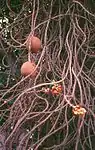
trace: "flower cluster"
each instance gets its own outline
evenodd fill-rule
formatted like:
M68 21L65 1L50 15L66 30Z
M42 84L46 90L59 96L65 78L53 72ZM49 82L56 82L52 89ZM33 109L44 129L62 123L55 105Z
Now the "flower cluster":
M60 95L58 94L62 93L62 85L58 84L54 84L51 88L43 88L44 93L48 94L52 93L50 94L56 95Z
M52 86L51 90L52 94L56 95L62 93L62 85L56 84Z
M72 110L74 115L81 115L81 116L85 115L86 111L87 110L79 105L75 105L77 106L74 106L73 110Z

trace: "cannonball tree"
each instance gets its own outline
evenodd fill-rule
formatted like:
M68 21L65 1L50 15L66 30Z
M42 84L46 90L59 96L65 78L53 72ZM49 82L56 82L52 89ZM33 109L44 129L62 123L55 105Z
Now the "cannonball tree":
M0 11L0 137L1 137L0 141L2 149L15 150L63 150L94 150L95 126L95 87L95 2L92 0L40 0L7 0L5 1L0 1L1 10Z

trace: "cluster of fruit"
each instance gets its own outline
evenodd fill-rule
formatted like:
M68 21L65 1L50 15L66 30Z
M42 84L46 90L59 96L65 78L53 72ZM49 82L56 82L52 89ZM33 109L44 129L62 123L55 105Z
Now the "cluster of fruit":
M37 37L30 34L27 39L26 42L26 47L28 51L28 52L37 53L41 48L41 40ZM37 73L36 66L35 62L33 61L28 61L30 60L26 61L26 62L22 64L21 69L21 73L23 76L27 76L27 75L31 74L31 77L35 77Z

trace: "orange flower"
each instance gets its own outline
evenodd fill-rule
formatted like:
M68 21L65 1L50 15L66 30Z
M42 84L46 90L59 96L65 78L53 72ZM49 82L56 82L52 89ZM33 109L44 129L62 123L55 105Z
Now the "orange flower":
M55 95L62 93L62 86L61 85L57 85L57 84L51 87L53 88L51 90L52 94L56 94Z
M85 115L86 111L86 109L78 105L77 105L75 106L74 106L73 110L72 110L74 115L81 115L81 116Z

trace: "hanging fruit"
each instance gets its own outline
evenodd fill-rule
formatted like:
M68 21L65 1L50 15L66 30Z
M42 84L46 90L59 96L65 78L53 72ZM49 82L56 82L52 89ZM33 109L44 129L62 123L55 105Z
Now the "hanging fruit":
M23 63L21 67L21 73L23 76L27 76L27 75L31 74L32 77L35 77L37 73L37 70L35 70L36 66L37 65L33 62L28 61L24 63Z
M26 42L26 46L27 50L32 51L30 52L37 53L41 48L41 41L38 37L31 35L29 35Z

